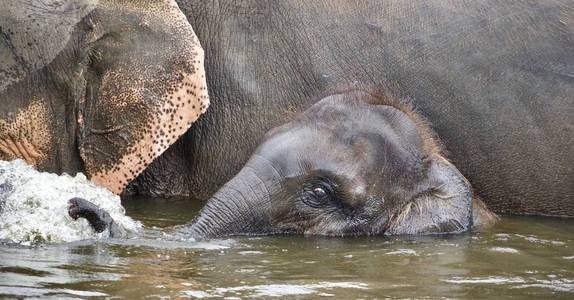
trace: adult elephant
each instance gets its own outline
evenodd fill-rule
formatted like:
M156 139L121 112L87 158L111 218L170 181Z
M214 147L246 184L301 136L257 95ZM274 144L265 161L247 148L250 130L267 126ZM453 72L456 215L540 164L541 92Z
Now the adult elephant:
M205 199L228 182L209 202L191 231L207 235L231 233L306 232L344 234L347 229L314 231L305 225L290 226L308 213L295 206L279 209L290 198L304 199L297 193L333 198L333 184L317 179L319 186L306 182L289 186L283 169L306 164L288 154L315 152L323 153L313 161L308 170L315 171L318 160L328 160L333 151L343 151L335 144L322 141L320 136L301 134L302 123L314 120L321 124L329 124L328 117L317 112L318 108L308 109L325 95L336 94L321 101L318 107L330 107L341 123L366 115L336 102L361 98L364 103L372 102L371 91L380 91L394 99L409 99L417 115L427 119L448 151L448 157L473 186L475 191L493 211L501 213L574 216L574 136L573 132L574 98L574 8L569 1L362 1L266 1L212 2L183 0L179 2L206 50L207 74L213 107L186 135L134 182L132 192L163 194L172 182L185 182L190 195ZM336 92L354 85L371 87L363 96ZM410 141L415 149L424 149L424 134ZM326 213L324 219L341 224L352 217L330 218ZM171 165L187 165L186 172L172 171ZM467 230L469 223L467 213L461 223ZM372 119L373 127L383 126L380 120ZM353 160L348 152L337 159ZM407 134L409 125L405 127L395 132ZM266 136L267 130L286 124ZM282 221L276 211L286 212ZM339 130L335 123L330 134ZM292 133L284 132L283 128L292 128ZM408 177L409 170L398 174ZM291 120L304 111L303 117ZM320 205L307 200L309 206ZM430 153L420 150L422 157Z
M10 160L20 158L44 171L73 174L83 170L94 181L118 193L156 157L176 141L207 108L208 101L203 65L203 51L189 23L173 0L158 1L136 0L127 1L111 0L67 0L63 1L3 0L0 4L0 160Z
M473 197L465 176L491 208L497 212L557 215L573 215L572 154L572 70L573 57L572 8L567 1L528 2L496 1L429 2L425 1L395 2L291 1L260 2L254 1L228 2L179 1L206 50L207 75L214 106L200 122L145 171L131 187L130 192L160 194L175 192L206 198L224 184L188 231L199 237L225 234L290 232L339 235L354 234L457 232L471 228L473 213L489 214ZM103 218L88 205L74 199L70 212L74 217ZM454 166L446 160L424 119L428 119L443 142Z

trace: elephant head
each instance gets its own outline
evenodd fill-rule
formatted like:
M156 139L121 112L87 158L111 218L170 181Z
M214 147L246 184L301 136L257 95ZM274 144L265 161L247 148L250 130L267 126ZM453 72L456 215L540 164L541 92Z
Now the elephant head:
M497 219L473 193L469 182L444 156L435 136L422 117L409 105L395 99L361 91L351 91L327 96L292 121L268 132L245 166L210 199L192 223L177 229L176 234L200 239L228 235L298 234L338 236L459 233L468 231L474 227L491 223ZM113 236L114 222L105 212L82 199L70 199L69 215L75 218L86 218L97 231L108 228Z
M292 121L267 133L262 142L243 169L211 198L192 224L179 230L183 233L200 238L225 235L289 233L337 236L354 235L408 234L455 233L468 231L474 224L494 217L479 200L474 198L470 184L453 165L443 157L436 138L424 120L408 105L389 97L383 97L360 91L351 91L326 97Z
M0 159L7 160L20 158L44 171L76 173L84 170L93 181L118 193L150 163L178 139L207 108L209 103L203 66L203 51L191 27L174 0L64 0L54 1L8 0L0 2Z

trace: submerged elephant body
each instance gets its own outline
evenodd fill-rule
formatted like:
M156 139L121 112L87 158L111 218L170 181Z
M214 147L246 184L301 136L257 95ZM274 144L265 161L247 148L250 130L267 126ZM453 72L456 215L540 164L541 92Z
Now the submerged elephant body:
M471 183L477 193L493 211L505 213L573 216L574 212L574 120L574 82L571 75L574 62L574 9L569 1L464 1L456 3L445 1L365 1L359 5L352 1L247 1L219 3L183 0L179 4L195 30L206 52L206 68L212 104L210 111L157 163L143 178L177 178L184 176L191 194L205 200L241 169L268 130L288 122L327 95L354 84L385 92L396 98L409 100L419 114L426 118L446 149L450 160ZM171 173L166 167L179 158L188 164L188 174ZM146 187L144 192L153 191L154 187Z
M456 233L468 231L475 226L490 222L494 217L473 194L469 183L459 171L444 158L431 132L411 108L394 100L358 91L327 96L294 120L267 133L245 166L211 198L193 224L182 231L197 237L209 237L232 234L254 234L287 233L336 236L357 235Z
M203 199L213 196L193 224L181 230L197 237L237 234L297 233L336 235L463 232L469 230L473 225L494 218L472 190L495 212L563 216L574 216L573 122L574 10L567 0L536 2L514 1L368 1L358 4L352 1L235 1L223 2L184 0L177 1L205 50L207 80L212 107L190 130L145 170L129 187L127 192L157 195L184 194ZM174 119L166 118L164 123L171 132L169 143L175 141L185 127L173 133ZM165 130L145 142L162 142ZM129 177L134 177L144 169L140 166ZM149 68L165 69L152 62ZM115 132L115 127L100 130ZM179 112L177 106L167 112Z
M574 11L567 1L534 2L514 1L464 1L459 3L418 1L367 1L360 4L346 1L243 1L239 3L213 3L181 0L179 5L187 15L206 50L208 82L213 105L211 110L191 130L135 183L147 192L161 191L145 184L155 178L177 178L184 175L192 196L206 197L227 182L211 199L189 230L198 235L288 232L334 234L413 233L462 231L470 229L469 196L462 202L464 190L455 180L443 185L432 170L433 159L423 142L407 145L409 156L388 157L389 153L401 153L396 146L409 140L401 130L392 138L384 134L378 137L388 142L381 144L366 142L362 151L383 159L362 163L360 155L346 153L354 128L327 144L321 136L291 132L276 136L277 130L264 134L275 127L300 128L296 115L308 115L332 94L345 98L351 95L337 92L367 86L367 92L380 91L389 98L403 99L415 108L414 114L428 121L444 146L448 157L490 209L499 213L574 216L574 132L574 84L571 73L574 62ZM364 184L378 187L353 190L356 178L352 165L365 172L382 164L399 164L402 168L383 167L378 179L364 175ZM330 118L342 123L350 122L345 116L334 112L323 117L311 117L310 129ZM171 174L166 167L179 159L188 163L190 173ZM474 206L478 220L491 220L492 216L478 200ZM289 172L283 173L285 160L289 169L313 182L295 180ZM370 202L377 190L387 197L374 206ZM368 114L357 113L352 122L360 123ZM420 191L429 201L413 200ZM399 215L405 227L392 222ZM372 131L379 127L371 119ZM316 174L331 171L330 177ZM443 166L443 183L448 176Z

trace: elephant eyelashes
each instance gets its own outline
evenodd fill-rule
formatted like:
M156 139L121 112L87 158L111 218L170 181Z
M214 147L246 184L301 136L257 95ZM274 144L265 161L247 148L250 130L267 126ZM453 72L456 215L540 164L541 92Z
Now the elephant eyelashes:
M338 197L337 187L330 180L323 178L318 178L311 181L304 187L304 191L303 202L307 205L314 208L319 208L329 204L335 204Z
M304 193L303 202L304 203L308 206L314 208L318 208L322 207L329 202L330 197L328 193L321 187L316 187L311 190Z

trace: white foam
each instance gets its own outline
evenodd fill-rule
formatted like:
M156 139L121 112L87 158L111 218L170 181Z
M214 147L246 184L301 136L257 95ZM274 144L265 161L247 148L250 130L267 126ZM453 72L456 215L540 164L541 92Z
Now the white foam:
M240 286L223 288L219 288L209 291L203 291L191 290L181 292L184 296L201 298L210 297L221 297L228 293L246 292L248 293L247 297L262 297L266 298L273 297L280 297L298 295L307 295L320 293L321 289L331 290L334 289L368 289L368 285L364 283L352 282L323 282L315 284L276 284L247 286Z
M551 240L542 239L535 236L529 235L527 235L515 234L515 236L519 237L525 240L533 243L546 244L550 244L554 245L559 246L565 245L565 243L561 241Z
M520 285L512 288L542 288L549 289L560 292L574 292L574 281L566 279L558 279L554 280L536 280L537 283L527 284Z
M107 230L100 234L96 233L83 218L75 222L67 213L68 199L75 197L81 197L107 211L119 226L123 227L127 232L138 232L142 225L125 215L125 210L121 205L120 198L104 188L100 187L88 180L82 173L73 177L66 174L59 176L55 174L39 172L20 160L7 162L0 160L0 184L9 184L12 188L6 193L0 194L0 222L0 239L4 239L19 243L34 242L46 242L50 243L65 242L87 239L97 239L107 237Z
M78 296L85 297L103 297L110 296L106 294L98 292L86 291L75 290L67 289L50 289L27 287L20 287L0 286L0 294L10 294L29 297L46 296L50 294L56 294L60 293ZM65 299L61 296L57 298Z
M407 255L416 256L418 255L415 250L411 249L398 249L395 251L388 252L385 254L390 255Z
M520 252L516 249L508 247L492 247L488 249L495 252L506 253L513 253L515 254Z
M241 255L256 255L263 254L265 253L261 251L257 251L247 250L245 251L239 251L238 253Z
M574 280L565 278L559 279L538 279L530 277L526 279L519 277L489 276L487 277L454 277L454 278L442 281L450 283L461 284L492 284L496 285L507 284L518 284L510 287L513 289L536 288L544 288L562 292L574 292ZM526 273L538 273L530 271Z
M182 292L184 296L188 296L189 297L199 299L210 297L212 297L213 296L203 291L195 291L191 290L189 291L184 291Z
M518 283L525 283L524 279L520 277L514 277L492 276L486 277L472 277L468 278L462 277L455 277L451 279L445 280L441 280L449 283L464 284L493 284Z

